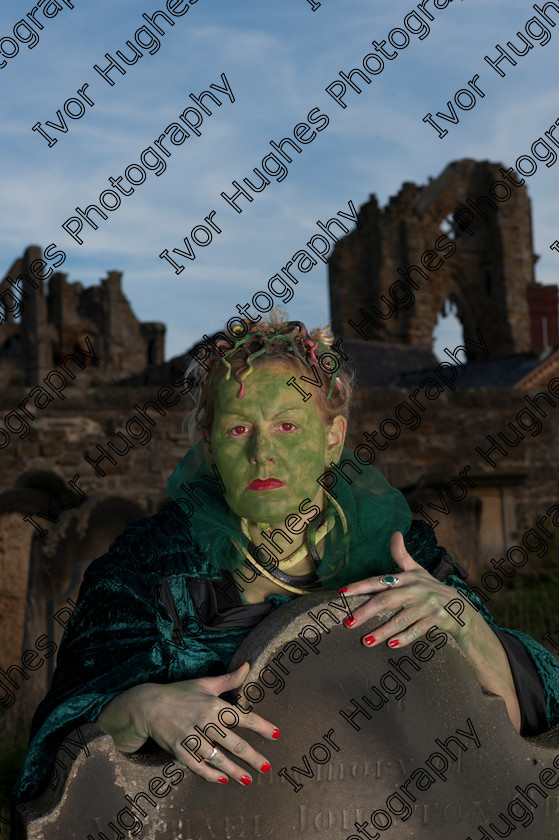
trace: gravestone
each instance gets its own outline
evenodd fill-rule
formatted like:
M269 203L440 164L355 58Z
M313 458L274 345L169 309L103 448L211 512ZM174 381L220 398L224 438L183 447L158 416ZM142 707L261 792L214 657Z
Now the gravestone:
M247 659L252 665L237 702L244 708L250 706L281 729L279 741L269 741L246 729L239 731L273 763L269 775L252 771L254 783L245 788L232 781L223 786L206 782L161 750L127 756L115 750L111 739L97 723L80 727L62 744L47 792L18 811L15 840L108 840L140 836L141 840L216 840L267 838L274 840L358 840L362 838L470 840L508 836L518 828L522 840L549 840L559 837L559 728L534 739L522 739L511 725L502 698L482 691L469 664L452 638L435 627L413 644L395 652L384 645L369 650L359 642L363 635L388 619L389 613L379 615L355 631L344 627L341 596L322 592L296 599L275 612L254 629L233 658L232 669ZM348 598L353 610L369 596Z

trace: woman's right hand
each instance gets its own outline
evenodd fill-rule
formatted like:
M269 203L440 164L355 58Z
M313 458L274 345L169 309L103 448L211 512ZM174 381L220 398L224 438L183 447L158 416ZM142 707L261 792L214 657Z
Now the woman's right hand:
M236 671L217 677L205 677L166 684L147 683L128 689L108 703L96 720L112 737L117 748L124 752L135 752L150 738L198 775L212 782L227 781L227 775L245 786L252 782L251 774L236 764L230 756L237 756L260 772L269 772L271 765L266 757L254 749L231 727L239 725L254 730L264 737L271 739L279 737L279 730L271 723L251 712L247 714L218 697L224 692L239 687L247 676L250 666L245 662ZM211 765L202 760L209 758L214 746L207 739L214 741L218 752ZM189 750L182 744L188 738ZM225 725L218 719L220 712Z

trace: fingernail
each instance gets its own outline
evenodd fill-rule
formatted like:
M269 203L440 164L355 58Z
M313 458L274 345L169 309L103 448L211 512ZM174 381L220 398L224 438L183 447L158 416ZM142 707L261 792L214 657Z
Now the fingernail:
M244 785L248 786L252 783L252 779L247 776L243 776L241 777L241 781Z
M375 641L375 637L371 635L370 635L364 638L364 644L368 646L372 645Z
M347 592L347 587L345 587L338 590L338 594L341 594Z
M346 627L350 627L354 625L356 621L354 617L346 617L348 618L344 619L344 624Z
M221 777L217 780L221 783L226 783L228 782L228 778L222 777Z
M271 765L270 763L266 761L261 767L261 772L266 773L268 773L271 769Z
M399 645L399 641L397 640L392 640L388 642L389 646L389 647L393 648Z
M278 729L274 729L272 735L273 738L275 739L279 739L280 735L280 730Z

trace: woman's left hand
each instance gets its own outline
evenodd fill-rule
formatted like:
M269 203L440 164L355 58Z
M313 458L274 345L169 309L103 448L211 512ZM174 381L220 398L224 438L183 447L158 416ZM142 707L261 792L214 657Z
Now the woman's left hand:
M390 553L402 571L397 573L398 582L389 587L382 583L378 575L349 585L344 590L346 595L359 595L375 593L371 599L356 609L352 616L344 621L345 627L357 627L384 610L400 610L393 617L362 638L361 642L369 648L386 642L390 648L404 647L417 639L433 627L445 630L453 636L473 668L481 686L504 698L510 719L517 732L520 732L521 712L507 655L499 639L485 620L460 593L437 580L407 553L402 534L397 530L390 539ZM446 609L452 601L452 608Z
M440 582L415 561L406 550L402 533L396 532L391 536L390 547L391 555L402 571L394 575L399 581L390 587L380 582L382 576L375 576L349 585L344 591L347 596L361 594L375 593L373 597L354 611L351 618L344 620L347 627L356 628L383 610L400 610L391 619L363 637L362 642L369 647L386 642L391 647L402 647L411 643L424 634L435 625L440 629L447 631L459 642L464 642L475 626L481 621L486 626L485 622L465 598L461 597L459 593ZM453 616L454 607L447 611L444 607L459 598L464 604L463 611L459 611L459 620Z

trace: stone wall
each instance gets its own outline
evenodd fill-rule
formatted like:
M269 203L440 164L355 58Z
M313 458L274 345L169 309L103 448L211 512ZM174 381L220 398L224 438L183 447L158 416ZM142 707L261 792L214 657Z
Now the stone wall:
M488 568L491 560L517 541L515 536L537 521L553 503L559 503L559 496L556 472L549 466L557 462L556 443L559 432L559 397L552 396L546 387L528 394L545 393L556 405L555 409L540 398L537 403L547 416L542 418L529 406L522 392L501 388L464 389L443 393L420 413L421 425L414 430L401 424L401 435L394 441L379 440L389 448L377 453L373 463L383 472L391 483L403 490L413 511L420 505L438 524L435 528L438 540L477 578ZM409 392L399 388L362 389L358 392L356 409L359 417L352 440L355 447L366 440L356 430L371 432L378 429L385 418L394 419L396 407L409 397ZM475 450L477 446L486 452L491 446L488 435L497 440L506 454L495 452L491 455L495 468ZM524 411L519 423L533 430L519 429L518 414L524 409L532 410L542 428ZM451 485L450 494L445 489L449 480L457 478L467 492L462 500L459 485ZM507 446L498 434L502 433L512 442L518 441L517 446ZM477 486L473 487L458 474L469 465L466 477ZM450 510L446 513L426 507L431 503ZM388 424L387 434L396 434L396 428ZM509 423L525 438L521 441Z
M185 396L171 409L158 404L165 417L149 406L145 412L152 418L152 427L144 417L143 424L152 438L143 445L124 431L128 420L143 417L133 404L142 408L149 401L158 402L153 388L114 388L69 390L65 401L50 405L31 425L31 431L24 441L12 435L12 443L2 451L3 470L0 479L0 512L15 506L24 513L22 477L26 476L29 512L33 512L33 474L45 473L59 477L60 485L52 488L53 494L79 473L78 485L90 500L111 496L125 499L138 505L147 512L155 511L164 497L166 479L185 451L188 439L180 427L188 404ZM507 426L528 403L523 394L512 389L464 389L443 393L420 413L421 424L415 431L400 424L401 434L383 452L377 451L374 463L392 483L408 492L433 476L454 477L464 465L471 464L471 472L485 485L510 484L511 476L517 476L519 483L515 495L515 519L519 520L529 509L542 507L557 496L556 476L549 467L556 455L556 441L559 435L559 414L546 403L539 403L547 412L547 418L541 418L542 429L536 435L524 430L525 438L514 447L503 445L508 455L495 454L497 468L493 469L475 450L476 445L487 449L487 434L496 437L501 431L512 440L516 437ZM362 388L357 393L354 418L350 429L353 446L365 441L361 432L377 430L383 419L394 418L396 406L406 400L410 393L401 388ZM85 459L85 454L94 459L100 456L97 444L110 452L106 445L109 440L122 449L126 447L116 434L122 430L133 445L126 455L111 454L118 464L114 465L105 458L99 465L107 474L102 478ZM4 413L23 396L21 389L9 388L4 390L0 399L0 413ZM22 533L33 532L33 526L22 521ZM10 494L19 482L20 491L10 504ZM453 507L457 520L462 502L456 502ZM48 510L41 497L37 510ZM387 427L389 435L395 433L394 427ZM48 521L36 520L50 529ZM425 501L431 501L431 496L425 493Z

